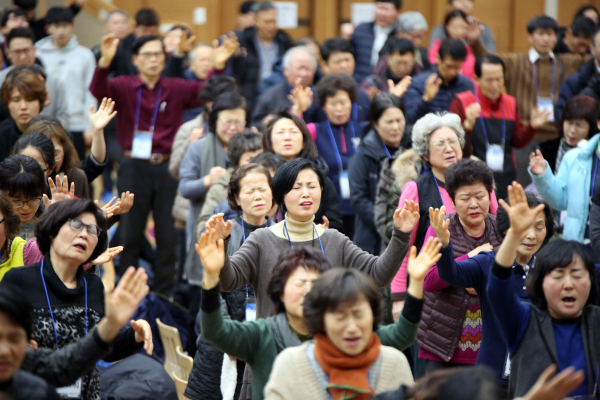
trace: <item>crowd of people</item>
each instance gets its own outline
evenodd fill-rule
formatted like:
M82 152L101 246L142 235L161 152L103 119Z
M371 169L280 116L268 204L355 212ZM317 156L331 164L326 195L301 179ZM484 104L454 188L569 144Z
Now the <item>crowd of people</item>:
M0 17L0 399L108 398L106 381L114 366L132 369L114 380L135 393L142 363L126 364L137 352L159 360L164 354L153 316L184 309L180 331L185 352L195 360L184 393L188 399L468 399L598 399L600 320L598 289L600 250L600 14L592 5L580 8L566 29L546 14L532 18L522 30L532 47L525 53L498 53L492 29L473 15L475 0L448 0L448 12L441 25L430 28L420 12L402 12L402 0L375 0L373 22L340 25L339 36L320 42L310 37L294 39L277 27L277 7L269 1L245 1L240 8L236 29L209 43L199 43L188 25L176 24L161 32L160 16L151 8L141 8L133 18L121 9L106 15L105 35L92 50L79 44L73 28L86 0L76 0L68 7L51 7L43 18L36 17L36 0L14 0ZM171 379L166 394L154 392L153 397L177 396Z

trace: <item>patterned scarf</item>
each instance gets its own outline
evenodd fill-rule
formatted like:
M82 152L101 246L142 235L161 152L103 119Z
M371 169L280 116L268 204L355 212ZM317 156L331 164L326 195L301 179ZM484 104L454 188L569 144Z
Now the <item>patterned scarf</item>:
M381 342L378 336L374 333L371 334L371 338L362 353L354 357L346 355L334 345L324 333L315 334L315 357L324 371L329 377L329 383L327 387L328 392L334 400L364 400L368 399L374 395L374 390L370 387L368 379L368 372L373 363L377 362L380 352Z

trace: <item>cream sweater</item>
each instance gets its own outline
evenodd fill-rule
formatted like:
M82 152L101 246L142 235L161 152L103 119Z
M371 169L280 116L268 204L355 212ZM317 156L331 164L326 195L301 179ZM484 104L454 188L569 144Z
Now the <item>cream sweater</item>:
M283 399L288 400L328 400L328 395L319 383L311 366L307 351L311 351L308 346L315 346L311 343L304 343L303 345L286 349L277 356L268 382L265 388L265 400ZM394 348L381 345L382 362L379 377L376 384L375 393L377 394L398 389L402 384L411 386L414 382L409 364L404 354Z

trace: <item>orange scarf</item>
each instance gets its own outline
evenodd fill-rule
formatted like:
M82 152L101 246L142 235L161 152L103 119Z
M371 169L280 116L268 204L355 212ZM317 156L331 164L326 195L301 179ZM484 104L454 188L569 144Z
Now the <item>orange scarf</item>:
M327 391L334 400L342 400L346 399L359 400L364 400L368 399L374 395L374 390L370 387L368 379L368 372L372 364L376 362L379 356L380 352L381 341L377 335L373 333L367 345L361 354L353 357L347 355L337 348L324 333L319 333L314 335L315 341L315 357L324 371L329 377L329 383L327 387Z

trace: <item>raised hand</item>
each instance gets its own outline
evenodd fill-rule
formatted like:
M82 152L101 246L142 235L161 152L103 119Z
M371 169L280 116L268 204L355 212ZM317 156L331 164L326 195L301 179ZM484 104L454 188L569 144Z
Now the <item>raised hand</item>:
M431 226L434 230L438 239L441 243L443 247L447 247L450 242L450 233L448 229L449 223L450 221L445 219L445 213L446 209L444 205L439 209L434 210L431 206L429 210L430 222Z
M213 47L215 47L215 69L221 70L225 67L225 63L239 50L239 43L236 35L232 32L230 32L229 35L223 35L221 45L219 45L218 40L213 41Z
M103 98L103 99L98 109L98 111L94 112L94 106L90 104L89 112L89 116L90 122L94 131L100 131L104 129L113 118L117 115L117 111L114 111L115 106L115 102L111 99Z
M474 41L479 40L485 28L484 26L478 19L471 17L467 27L468 37L469 41Z
M425 85L425 91L422 98L424 102L430 102L436 97L443 82L441 78L440 79L436 73L432 73L428 78Z
M227 221L226 224L223 218L224 213L220 213L210 217L206 224L206 230L213 229L216 231L216 240L221 239L225 240L230 235L232 227L232 221Z
M183 31L182 31L179 43L178 42L177 53L181 55L189 53L192 49L193 48L196 37L197 36L192 35L192 36L188 38L187 36L187 32Z
M227 173L227 171L224 167L216 166L211 168L209 174L207 175L203 178L204 182L204 183L207 188L211 186L213 182L219 178Z
M99 256L99 257L94 260L90 261L92 265L99 265L107 263L113 260L117 255L123 251L124 247L122 246L118 246L116 247L109 248L104 252Z
M417 256L417 250L415 246L412 246L409 256L407 271L411 279L420 282L424 281L425 277L432 266L441 258L441 254L439 252L442 246L434 237L429 237L427 241Z
M550 121L552 115L551 111L542 109L538 106L531 109L530 116L530 124L532 128L537 129L545 124Z
M323 222L320 224L317 225L324 229L328 229L329 227L329 221L327 217L326 216L322 216Z
M66 175L64 175L62 182L59 175L56 175L56 186L51 177L48 178L52 199L51 201L45 193L43 196L43 198L46 208L48 208L53 204L62 200L74 198L75 185L72 181L70 190L69 191L68 179Z
M204 134L204 128L202 127L198 128L193 128L190 135L189 140L189 142L190 144L202 138Z
M522 235L525 231L531 227L544 208L544 204L540 204L534 208L529 207L523 187L515 181L513 184L508 186L508 194L510 205L500 198L499 203L507 212L510 222L510 229L514 234L518 236Z
M531 153L529 159L529 164L531 171L534 175L540 175L544 174L547 168L547 163L543 157L543 156L538 148L536 151Z
M130 323L135 332L135 341L138 343L144 342L144 348L148 355L152 355L153 349L152 335L152 331L150 326L146 320L140 319L138 320L131 320Z
M111 200L102 207L101 208L104 214L105 218L110 218L114 216L114 212L119 208L120 200L117 200L117 197L113 197ZM94 204L99 205L99 201L95 199Z
M465 121L463 125L466 130L472 130L476 122L477 118L481 117L480 116L481 111L481 107L479 103L472 103L472 104L468 106L465 110L466 117Z
M412 77L407 75L396 85L394 85L394 82L390 79L388 79L388 89L390 93L399 98L401 98L406 92L412 81Z
M110 65L116 54L119 42L119 39L113 34L109 34L102 37L101 48L101 57L98 64L101 68L108 68Z
M293 106L292 107L291 112L299 116L310 108L313 102L313 94L312 89L308 86L303 88L301 78L297 78L293 89L287 99L292 102Z
M195 249L202 262L204 270L203 287L206 289L210 289L216 286L219 281L219 275L224 265L225 255L224 246L224 242L222 238L217 238L217 231L214 229L208 229L200 236L197 244L195 244Z
M551 365L542 373L534 385L525 396L514 399L517 400L561 400L566 398L570 392L571 392L583 383L585 377L583 371L575 371L574 367L569 367L553 377L556 371L556 365Z
M134 194L128 191L122 193L121 197L118 202L118 208L114 211L114 215L120 215L128 213L132 207L134 203Z
M419 205L413 201L405 200L405 204L402 209L397 209L394 214L394 224L396 228L406 233L411 233L417 225L419 221L420 216L419 211Z

